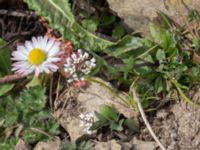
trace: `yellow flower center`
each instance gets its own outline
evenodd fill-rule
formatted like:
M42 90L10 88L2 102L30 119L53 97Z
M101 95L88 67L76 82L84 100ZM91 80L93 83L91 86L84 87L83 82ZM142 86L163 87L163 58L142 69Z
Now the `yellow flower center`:
M30 64L36 65L40 65L46 58L46 54L43 50L38 48L35 48L31 50L28 56L28 60Z

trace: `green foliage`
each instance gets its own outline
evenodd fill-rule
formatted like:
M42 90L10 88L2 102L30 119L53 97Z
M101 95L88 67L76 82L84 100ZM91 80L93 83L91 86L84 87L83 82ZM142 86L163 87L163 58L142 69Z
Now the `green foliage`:
M97 30L98 22L97 18L95 17L88 17L90 18L83 19L81 22L82 27L83 27L90 32L94 32L93 33Z
M198 11L199 10L191 9L189 12L188 16L189 20L189 21L193 21L198 20L200 19L200 15Z
M80 16L82 19L79 24L75 19L74 15L72 14L70 2L69 0L58 0L60 1L52 0L47 0L43 1L37 0L25 0L29 7L31 9L35 10L37 14L42 16L48 21L50 26L58 31L62 34L63 38L71 41L76 48L81 48L89 52L94 55L97 60L97 66L95 72L105 70L108 72L109 76L113 77L113 80L120 80L120 82L126 86L129 86L129 80L132 80L133 70L132 61L125 61L121 64L117 65L114 67L108 63L103 59L97 55L97 52L101 54L106 54L110 56L114 57L118 59L128 59L130 60L135 58L145 52L145 49L142 48L143 44L141 38L128 35L124 36L124 30L121 25L117 24L113 32L113 37L120 38L118 41L114 42L109 41L96 36L93 32L97 31L97 25L102 26L112 24L116 19L116 17L108 15L107 13L103 13L100 20L93 16L87 16L84 12L80 12ZM124 77L120 77L122 73ZM125 36L122 38L120 37Z
M64 150L92 150L94 144L92 142L88 141L87 142L85 141L80 142L76 142L65 140L64 140L61 145L61 149Z
M0 68L0 77L2 77L3 76L11 73L11 66L10 53L10 49L6 47L5 48L6 42L2 39L0 39L0 65L1 63ZM0 96L1 96L10 91L14 86L14 84L3 84L5 85L0 85ZM4 48L1 48L2 47Z
M121 37L125 35L125 31L124 27L120 24L117 24L112 32L112 37L117 38L115 39L120 39Z
M106 52L107 54L112 55L113 51L112 52L112 47L115 46L122 51L124 50L124 46L127 44L131 50L135 49L135 42L129 42L135 39L135 37L131 36L126 36L128 37L122 39L117 42L111 42L104 39L98 37L88 31L79 24L76 21L71 11L71 7L69 1L70 0L58 0L60 1L52 0L47 0L43 1L37 0L25 0L30 8L35 10L37 14L45 17L49 22L50 26L59 31L65 39L68 39L73 42L73 43L76 47L77 48L81 48L90 51ZM86 26L87 23L89 25L88 21L91 23L92 20L92 30L93 32L96 28L96 21L90 19L85 21L81 24L88 29Z
M187 37L192 37L190 34L186 36L182 33L182 29L177 24L170 20L168 16L161 12L158 13L161 21L159 24L150 23L150 32L151 36L146 38L139 38L128 35L124 36L124 31L121 25L117 25L113 31L113 37L120 38L117 42L113 42L100 38L93 34L97 29L98 25L103 25L103 22L93 16L85 17L84 13L82 13L82 20L79 24L75 19L74 15L72 14L70 2L69 0L47 0L43 1L39 0L25 0L30 8L36 11L37 14L43 16L49 23L51 27L59 31L65 39L69 39L74 44L76 48L81 48L88 51L98 59L98 68L94 71L98 72L103 65L107 69L109 77L117 82L116 85L121 85L121 84L127 88L132 82L138 76L142 85L137 88L144 88L141 86L146 86L150 89L147 94L151 97L160 94L166 95L169 91L178 90L181 95L184 93L179 91L186 89L185 87L192 85L195 78L197 83L199 81L198 77L200 74L199 67L191 61L191 50L199 51L199 36L195 40ZM117 63L113 66L109 65L105 60L96 54L105 54L105 53L113 58L117 59ZM117 20L116 18L111 16L106 16L106 12L105 15L103 14L102 20L105 20L105 24L110 24ZM191 11L190 16L191 20L197 20L199 15L195 11ZM118 127L122 124L123 121L118 120ZM103 126L104 122L99 122L99 126ZM148 100L144 100L145 102L149 102L148 96L145 96ZM188 49L188 45L190 50L186 51L183 49ZM97 114L100 118L103 116ZM193 40L193 43L189 42ZM110 123L107 119L108 123Z
M0 85L0 96L2 96L8 92L13 89L14 85L15 84L3 84L5 85Z
M125 126L134 131L138 131L138 125L135 120L129 119L121 119L119 114L116 109L107 105L101 105L99 109L100 109L99 112L95 112L96 116L98 120L94 123L90 129L91 130L97 130L103 127L108 127L112 130L119 131L125 130L124 129Z
M0 149L3 150L14 150L14 148L18 141L18 138L12 138L8 140L6 139L0 139Z
M0 71L4 74L1 75L9 74L11 71L11 66L10 53L10 49L6 47L4 47L6 44L6 42L2 39L0 39L0 47L2 47L4 48L0 48L0 65L1 63L0 67Z
M41 131L46 132L50 135L54 135L58 134L58 129L59 125L56 122L51 115L49 110L45 107L46 103L45 89L41 87L37 86L38 87L32 87L28 89L23 90L20 94L21 95L13 95L5 97L0 98L0 121L2 121L3 122L0 127L5 132L2 136L6 133L8 136L7 129L10 128L10 133L15 133L16 138L17 137L21 137L27 141L27 142L32 143L37 141L42 140L47 138L47 136L36 131ZM0 137L0 139L2 138L4 137Z
M165 16L165 21L169 25L165 26L161 26L156 24L150 23L150 34L151 32L150 38L144 39L144 44L152 51L148 51L148 53L139 59L135 61L135 65L141 65L135 69L136 72L140 78L145 83L137 87L141 88L148 83L148 88L151 89L148 93L149 97L151 97L156 94L161 93L165 95L170 93L170 91L177 90L184 100L190 104L199 107L199 105L194 103L185 96L183 90L188 89L185 87L191 86L195 83L192 81L198 82L197 75L199 78L199 66L194 64L191 58L193 51L198 51L199 47L199 37L193 38L191 43L184 42L184 38L192 37L188 34L187 37L182 37L181 29L172 25L170 21ZM190 50L186 51L183 50L190 45ZM148 102L149 100L148 95L147 98L148 100L144 100L144 102ZM153 44L157 46L152 48L151 48Z
M116 17L112 15L106 14L108 13L103 13L101 18L100 19L100 25L107 26L105 25L109 25L115 22L116 21Z

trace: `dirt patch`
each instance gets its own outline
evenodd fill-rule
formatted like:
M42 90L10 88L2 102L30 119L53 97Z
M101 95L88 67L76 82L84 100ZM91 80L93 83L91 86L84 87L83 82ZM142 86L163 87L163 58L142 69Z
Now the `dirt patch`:
M182 102L171 105L167 108L157 111L156 116L153 120L152 125L152 127L158 137L163 145L165 146L167 150L199 150L200 148L200 111L199 109L195 109L192 107ZM148 140L151 138L147 129L143 129L141 134L141 138L144 140Z

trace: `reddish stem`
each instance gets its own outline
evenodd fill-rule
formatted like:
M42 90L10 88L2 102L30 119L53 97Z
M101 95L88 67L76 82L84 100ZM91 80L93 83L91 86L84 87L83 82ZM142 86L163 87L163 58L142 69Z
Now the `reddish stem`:
M0 78L0 85L3 84L12 82L26 77L25 75L21 76L23 75L13 74L11 75L7 75L3 77Z

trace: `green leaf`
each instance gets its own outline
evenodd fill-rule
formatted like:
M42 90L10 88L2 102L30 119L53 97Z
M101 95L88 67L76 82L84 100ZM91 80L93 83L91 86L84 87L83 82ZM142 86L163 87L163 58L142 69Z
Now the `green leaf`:
M198 11L199 10L191 9L190 8L188 15L189 21L196 21L200 19L200 15Z
M27 130L26 128L23 132L23 139L29 143L30 143L30 144L35 142L41 140L47 139L48 138L44 135L40 133L27 128Z
M137 120L133 119L127 119L124 121L124 125L125 125L130 129L135 132L138 132L139 130L139 122Z
M9 49L5 47L5 48L0 49L0 77L11 73L11 66L10 53L10 49ZM14 84L3 84L5 85L0 85L0 96L4 95L5 94L11 90L14 86ZM4 46L7 43L2 39L0 37L0 47Z
M19 138L10 138L9 140L5 138L1 138L0 141L0 149L3 150L14 150L15 148L16 143L17 145L18 139Z
M11 73L11 66L10 53L10 49L9 49L6 47L2 48L4 49L0 49L0 65L1 63L0 68L0 70L2 75L6 75ZM5 45L6 43L5 41L0 38L0 47Z
M0 100L0 123L1 121L3 127L7 129L12 128L16 128L15 125L21 125L25 128L21 131L21 136L26 140L29 142L34 143L40 140L46 139L49 137L37 131L39 131L47 132L47 133L53 136L59 134L59 125L53 118L49 110L45 107L46 103L45 88L38 86L34 86L36 87L31 87L28 89L23 90L20 94L16 93L14 93L10 96L5 97L5 96L1 97ZM34 131L30 129L32 128L39 129L36 131Z
M108 124L108 122L97 121L95 122L94 122L92 126L91 125L90 130L97 130L103 127L103 126L107 126Z
M156 78L155 81L155 88L158 94L159 93L162 91L163 91L164 88L163 87L164 85L162 77L161 78L160 76Z
M85 19L84 18L81 22L81 25L86 29L91 32L95 32L97 30L98 22L97 18L95 17L90 17Z
M36 86L40 86L41 84L41 82L39 78L35 76L33 76L32 80L25 86L28 88Z
M125 35L125 31L124 27L120 24L117 24L112 32L112 37L113 37L117 39L118 39Z
M165 50L167 50L170 46L174 45L172 44L174 39L173 38L172 33L165 29L164 29L157 25L152 23L150 23L149 28L150 28L150 32L154 42L158 44Z
M139 47L143 44L139 41L139 38L136 38L132 36L126 36L122 39L116 42L112 42L101 38L88 31L81 26L81 25L76 22L75 18L72 13L70 4L69 0L47 0L43 1L39 0L25 0L25 1L28 5L30 9L34 9L38 15L42 16L49 21L49 25L53 28L59 31L65 39L72 41L76 48L81 48L90 51L96 51L100 52L103 51L108 54L114 56L118 56L125 51L125 52L134 50L134 49ZM115 51L117 51L117 55L115 53Z
M99 108L100 112L101 115L108 120L113 121L111 120L118 121L119 117L119 115L116 110L116 109L107 105L103 105L105 104L99 106L101 107Z
M14 84L3 84L5 85L0 85L0 96L2 96L11 90L14 86Z
M115 130L120 132L121 130L122 132L123 128L122 124L124 123L124 119L121 119L118 123L114 122L112 122L110 126L111 130Z
M49 22L50 26L57 30L62 34L65 39L68 39L72 41L75 46L81 48L89 50L93 50L98 51L104 49L113 44L112 42L102 39L89 32L76 22L71 10L71 6L70 5L69 0L58 0L60 1L54 0L47 0L43 1L39 0L25 0L30 8L36 10L37 14L45 17Z
M106 122L107 120L108 119L104 117L101 113L95 112L95 114L99 121Z
M105 13L104 13L100 19L100 25L105 26L112 24L114 21L115 23L116 17L115 16Z
M114 44L104 51L109 55L110 55L114 56L118 58L125 58L132 56L132 60L133 59L145 52L145 50L144 49L140 49L143 45L141 39L136 37L133 37L128 35L126 36L120 40L115 44ZM131 55L129 54L130 52L131 54Z
M156 59L160 61L158 62L163 62L165 59L166 58L165 53L162 49L158 49L156 53Z
M159 44L161 43L160 38L161 34L160 36L161 33L160 31L160 27L159 27L155 24L153 23L150 23L149 25L150 33L154 41Z

